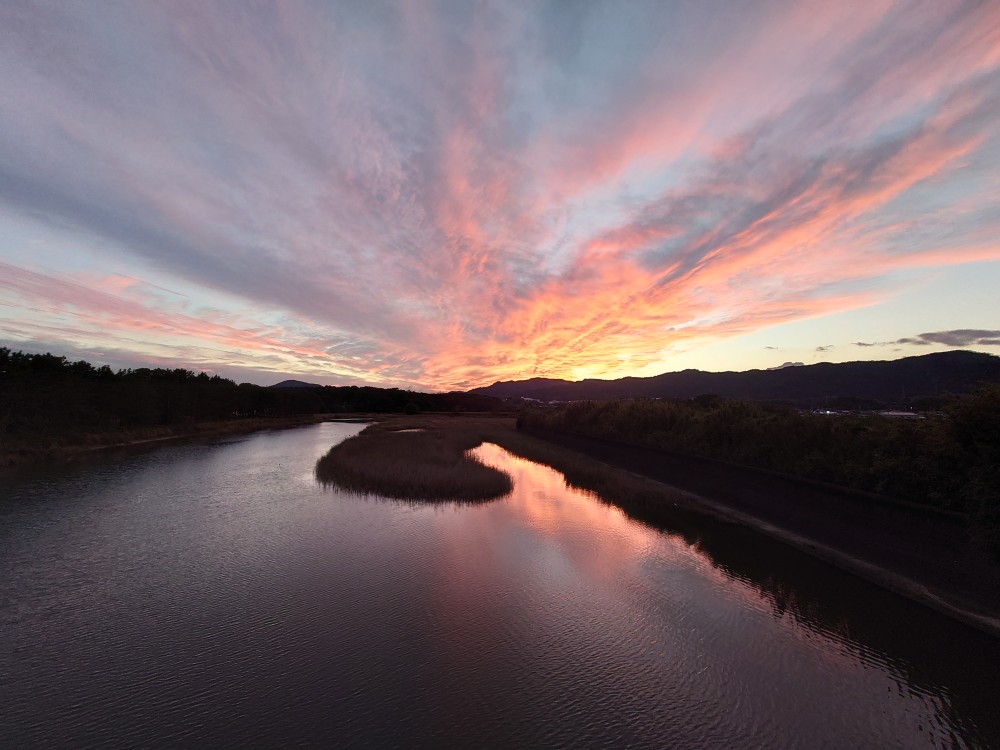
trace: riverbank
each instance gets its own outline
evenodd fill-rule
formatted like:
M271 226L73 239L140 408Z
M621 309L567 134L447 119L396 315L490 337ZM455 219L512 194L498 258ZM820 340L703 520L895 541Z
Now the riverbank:
M281 429L335 420L353 421L369 421L366 415L315 414L289 417L265 418L256 418L203 422L193 424L162 427L153 427L109 433L90 433L68 436L36 438L15 443L5 437L0 442L0 467L50 461L65 461L89 455L101 451L201 437L208 437L247 433L269 429Z
M961 516L913 506L734 465L586 437L533 430L528 434L603 463L695 494L705 509L749 526L852 573L1000 638L1000 567L973 537Z

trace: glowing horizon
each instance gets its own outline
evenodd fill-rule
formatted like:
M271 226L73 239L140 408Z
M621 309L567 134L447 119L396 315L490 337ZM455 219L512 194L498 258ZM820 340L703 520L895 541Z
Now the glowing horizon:
M446 390L530 377L622 377L684 369L743 370L800 362L889 359L957 347L1000 354L1000 6L978 2L763 2L736 11L730 3L322 3L54 3L14 0L0 7L0 345L125 366L183 367L266 384L287 378Z

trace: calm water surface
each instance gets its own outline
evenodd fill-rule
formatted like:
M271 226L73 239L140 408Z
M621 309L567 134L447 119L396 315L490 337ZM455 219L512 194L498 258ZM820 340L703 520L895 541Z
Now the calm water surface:
M360 430L362 425L327 424L99 459L92 464L11 472L0 476L0 747L274 746L387 747L912 748L997 746L1000 643L735 526L681 516L674 529L654 530L564 483L560 474L487 445L476 450L481 459L512 472L516 491L507 499L477 506L421 506L345 494L316 484L313 464L332 444Z

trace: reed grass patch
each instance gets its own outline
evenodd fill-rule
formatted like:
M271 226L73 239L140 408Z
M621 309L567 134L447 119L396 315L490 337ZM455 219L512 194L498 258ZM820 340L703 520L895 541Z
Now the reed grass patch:
M469 430L435 428L404 423L382 423L336 445L316 464L316 475L319 482L357 493L372 493L395 499L412 500L429 500L487 501L509 494L513 487L512 479L507 473L481 463L468 453L482 442Z
M390 419L370 426L358 435L336 445L316 465L316 476L320 482L358 493L372 493L403 500L487 500L502 497L512 490L512 478L505 473L479 463L468 452L484 442L493 443L521 458L550 466L563 474L567 486L592 492L602 501L646 517L652 512L699 504L689 494L663 484L615 468L578 453L517 431L512 418L428 416Z

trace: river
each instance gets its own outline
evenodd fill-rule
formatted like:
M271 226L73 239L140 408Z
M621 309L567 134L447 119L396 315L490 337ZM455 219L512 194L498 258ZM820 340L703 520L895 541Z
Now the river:
M881 748L997 747L1000 642L742 528L707 518L664 530L651 528L583 491L567 488L558 473L485 444L476 450L481 459L512 472L516 490L506 499L478 505L420 505L349 495L317 484L312 470L319 455L363 426L331 423L96 457L87 463L6 470L0 477L0 627L0 747L393 747Z

